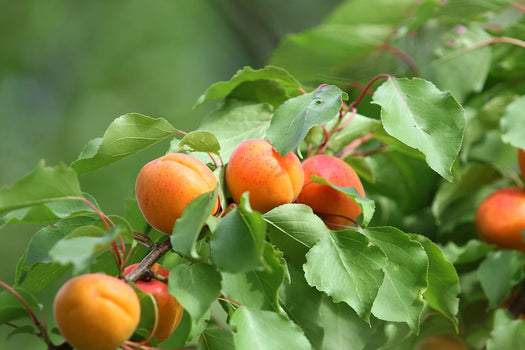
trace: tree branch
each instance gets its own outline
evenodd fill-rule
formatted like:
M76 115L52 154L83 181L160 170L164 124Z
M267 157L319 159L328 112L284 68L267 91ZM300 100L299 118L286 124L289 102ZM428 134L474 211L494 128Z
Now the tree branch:
M150 269L152 265L172 248L170 238L160 243L155 243L151 250L141 262L137 265L138 266L125 277L126 280L136 282L150 273Z

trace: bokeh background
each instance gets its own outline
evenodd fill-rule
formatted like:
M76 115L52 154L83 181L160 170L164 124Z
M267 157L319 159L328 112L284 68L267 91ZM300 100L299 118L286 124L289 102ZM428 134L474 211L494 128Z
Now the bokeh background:
M34 0L14 1L0 0L0 187L8 185L32 170L41 158L50 166L61 162L72 163L89 140L101 136L108 125L118 116L130 112L137 112L153 117L164 117L179 129L188 131L196 127L207 109L192 110L193 104L211 83L228 79L243 66L261 68L284 35L315 26L342 0L215 0L98 1ZM164 153L168 145L163 143L131 158L81 177L82 189L96 197L105 213L123 214L123 200L130 196L140 165ZM15 226L0 230L0 279L11 284L14 280L16 264L23 253L31 236L40 227L28 225ZM34 337L19 334L7 341L6 336L11 330L5 326L0 326L0 349L40 350L46 347ZM40 299L49 306L53 295L42 295Z

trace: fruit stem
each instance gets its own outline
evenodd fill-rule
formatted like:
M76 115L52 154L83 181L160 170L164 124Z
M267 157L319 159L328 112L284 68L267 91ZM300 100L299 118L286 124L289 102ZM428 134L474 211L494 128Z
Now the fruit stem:
M234 304L240 307L244 306L239 302L235 300L224 296L221 296L217 299L221 300Z
M414 73L415 76L420 76L420 72L419 68L417 64L412 57L398 48L395 47L387 44L384 44L379 47L382 50L389 52L402 59L411 69Z
M164 241L160 243L155 243L152 247L152 249L137 266L134 270L129 273L124 279L130 281L135 282L140 279L147 274L153 264L165 254L172 248L170 238L169 238Z
M371 139L373 135L374 134L370 132L358 138L357 138L348 144L344 149L337 154L337 157L343 159L350 155L354 153L357 148Z
M381 79L387 79L392 78L392 76L388 74L380 74L373 78L364 88L361 93L356 100L349 105L350 108L357 107L363 98L364 96L373 84L377 81Z

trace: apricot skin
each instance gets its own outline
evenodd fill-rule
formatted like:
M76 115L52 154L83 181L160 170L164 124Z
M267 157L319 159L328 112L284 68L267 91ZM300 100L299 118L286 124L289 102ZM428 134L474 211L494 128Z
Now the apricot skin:
M312 175L325 178L330 183L342 187L354 187L363 198L365 195L364 189L356 172L346 163L342 160L333 156L327 155L317 155L307 159L302 163L304 174L304 184L296 202L310 206L314 212L320 216L324 220L328 227L334 230L342 229L353 223L350 219L354 219L361 214L361 210L354 200L342 193L327 185L320 184L311 182Z
M483 200L476 212L475 223L481 239L488 243L495 244L502 248L518 250L525 252L525 245L524 238L521 231L525 229L525 189L514 187L508 187L496 191Z
M301 189L304 177L300 161L292 151L283 157L275 151L268 140L252 139L240 143L231 155L225 175L226 183L234 201L239 205L241 196L244 192L249 191L249 199L252 208L263 213L283 204L291 203L296 199Z
M173 332L179 324L182 318L183 313L183 309L176 299L168 291L167 284L162 281L153 278L151 281L136 281L136 286L144 292L153 294L157 300L158 312L158 323L154 335L158 343L160 343L167 339ZM151 268L153 272L167 279L169 275L169 270L165 269L159 264L155 263ZM135 269L138 264L134 264L125 268L124 273L126 275Z
M80 275L68 281L59 290L54 301L54 317L61 334L77 350L113 350L125 341L132 335L140 320L140 302L133 288L121 280L114 277L98 273Z
M172 153L149 162L141 169L137 177L135 188L137 202L142 213L149 224L160 232L171 234L175 221L181 217L183 211L190 202L201 194L211 191L216 187L217 181L213 173L205 164L193 157L180 153ZM219 207L218 200L212 213L216 213Z

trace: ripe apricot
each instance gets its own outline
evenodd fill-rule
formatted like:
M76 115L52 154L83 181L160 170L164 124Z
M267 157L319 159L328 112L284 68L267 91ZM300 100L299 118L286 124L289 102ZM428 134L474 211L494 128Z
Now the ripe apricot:
M140 320L140 302L134 289L123 281L114 277L98 273L80 275L68 281L60 288L54 300L54 315L56 323L63 337L74 347L79 350L113 350L125 341L132 335Z
M317 155L307 159L302 163L304 174L304 184L296 202L305 204L311 207L314 212L322 218L328 227L335 230L344 228L351 224L353 219L361 214L361 210L354 200L343 193L327 185L315 183L311 181L312 175L325 178L330 183L342 187L354 187L363 198L365 194L364 189L358 176L351 166L342 160L336 157L328 155Z
M137 177L135 188L137 202L142 213L149 224L160 232L171 234L175 221L181 217L183 211L190 202L201 194L211 191L216 187L217 181L212 171L203 163L197 159L188 155L180 153L173 153L161 157L146 164L140 171ZM218 198L213 213L217 211L219 207Z
M496 191L483 200L476 212L475 223L481 239L488 243L495 244L503 248L519 250L525 252L525 244L522 232L525 228L525 189L514 187L508 187Z
M183 313L183 309L176 299L168 291L167 284L160 280L154 278L149 281L136 281L136 286L146 293L150 293L154 295L157 301L158 313L158 322L157 327L153 335L155 336L158 343L161 343L169 337L180 323ZM155 263L151 268L154 273L163 277L167 280L170 271L164 268L159 264ZM124 272L125 276L135 269L138 264L134 264L125 268Z
M424 339L418 343L415 348L417 350L468 350L468 348L461 338L456 336L434 335L436 336L431 336Z
M525 181L525 150L521 149L518 149L518 161L521 174L522 177Z
M260 139L252 139L243 142L238 145L230 157L225 176L227 186L235 202L239 204L241 196L244 192L249 191L250 204L252 208L263 213L268 211L280 205L293 202L297 197L303 184L303 171L298 157L291 152L283 156L276 152L269 141Z

